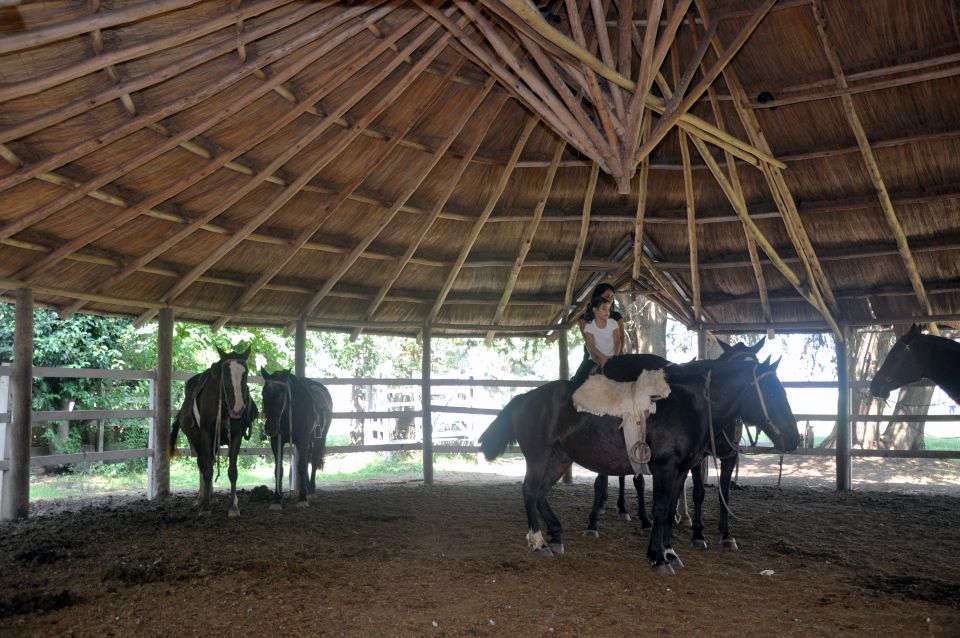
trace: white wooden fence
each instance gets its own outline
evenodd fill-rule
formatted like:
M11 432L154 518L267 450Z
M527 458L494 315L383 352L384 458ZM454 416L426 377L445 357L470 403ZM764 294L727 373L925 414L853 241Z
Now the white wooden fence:
M344 385L410 387L410 395L420 399L421 409L410 409L375 411L335 411L333 419L421 419L423 397L419 396L420 378L318 378L319 382L329 386ZM154 406L150 405L147 409L104 410L36 411L31 416L33 424L59 421L148 419L150 431L147 441L153 440ZM146 447L134 449L85 451L77 453L40 455L31 457L31 467L38 467L93 462L115 461L153 457L154 449ZM126 380L147 380L150 386L148 396L153 398L154 371L130 371L33 367L33 377L100 378ZM476 431L446 431L441 429L434 433L435 453L475 453L481 451L476 444ZM0 365L0 488L9 464L6 448L9 396L9 377L13 368L9 365ZM491 387L525 389L539 386L546 381L529 380L431 379L431 387L487 388ZM424 443L418 438L396 442L387 437L381 442L371 444L327 446L329 453L414 450L422 449ZM868 449L853 449L850 454L855 457L879 457L949 459L960 458L960 449L947 451L915 451ZM503 406L498 405L482 408L465 405L438 405L431 400L429 407L434 419L443 414L494 417ZM851 414L850 419L860 421L952 422L960 421L960 415L865 415ZM798 423L806 421L836 421L836 413L802 413L795 413ZM821 382L783 382L786 388L837 388L837 381ZM790 454L801 456L834 456L837 450L822 448L801 448ZM241 448L241 455L270 455L270 447L250 447ZM742 450L747 453L773 453L769 447L747 447ZM174 373L174 380L185 381L192 373ZM261 377L250 377L250 383L262 384ZM864 387L865 381L851 383L851 387ZM175 397L174 414L179 406L179 397ZM148 497L152 497L152 485L147 485ZM190 449L182 449L181 453L188 455Z

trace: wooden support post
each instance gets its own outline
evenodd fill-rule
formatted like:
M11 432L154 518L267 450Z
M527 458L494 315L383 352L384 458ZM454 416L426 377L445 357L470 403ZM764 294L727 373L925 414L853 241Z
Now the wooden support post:
M559 351L559 377L562 381L570 379L569 368L568 335L566 326L560 328L559 333L558 345ZM566 484L572 484L573 480L572 465L565 473L562 480Z
M12 394L8 430L8 448L10 465L3 482L0 504L0 520L10 520L28 517L29 506L29 480L30 458L33 344L34 320L33 315L34 307L33 290L21 287L17 292L15 323L13 372L11 379Z
M424 485L433 485L433 449L431 403L431 324L425 323L422 333L422 362L421 385L422 432L423 442L423 461Z
M698 347L698 351L697 358L700 360L707 360L707 338L706 331L703 327L699 327L697 333L698 339L697 343Z
M849 415L849 402L850 390L848 372L848 355L846 346L849 341L849 330L845 326L841 333L843 337L842 341L835 336L837 368L838 376L838 415L836 453L836 482L838 491L852 490L851 453L851 433Z
M304 317L300 317L296 322L295 339L295 374L301 378L305 378L306 354L306 323Z
M153 456L148 458L148 499L170 497L170 462L169 449L171 421L172 373L172 362L174 321L172 308L164 308L159 311L158 324L156 378L153 385L154 420L152 428L151 445L153 449Z

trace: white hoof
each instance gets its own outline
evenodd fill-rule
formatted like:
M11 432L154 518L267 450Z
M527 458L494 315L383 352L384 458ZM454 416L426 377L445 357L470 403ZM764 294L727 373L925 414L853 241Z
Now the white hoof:
M297 501L296 507L301 508L307 508L309 507L309 503L307 500Z

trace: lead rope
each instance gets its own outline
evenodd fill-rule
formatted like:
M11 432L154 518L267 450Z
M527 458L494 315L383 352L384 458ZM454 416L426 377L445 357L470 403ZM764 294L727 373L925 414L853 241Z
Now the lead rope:
M220 368L220 377L218 387L218 399L216 413L216 420L213 445L214 451L214 459L216 463L217 472L214 480L219 480L220 472L220 442L221 426L224 391L224 373L223 364L221 361Z
M759 381L765 377L773 374L773 371L768 371L757 377L756 370L759 365L758 363L753 370L754 384L766 423L769 427L778 432L779 430L772 421L769 415L762 392L759 385ZM779 455L779 466L777 487L779 492L782 490L781 486L784 454Z
M719 477L720 471L716 449L712 412L712 402L710 392L710 388L712 377L712 370L708 370L706 378L705 392L704 394L707 404L708 420L709 438L711 450L711 454L713 458L715 471ZM718 490L723 507L732 518L734 515L732 511L723 495L723 490L718 488Z

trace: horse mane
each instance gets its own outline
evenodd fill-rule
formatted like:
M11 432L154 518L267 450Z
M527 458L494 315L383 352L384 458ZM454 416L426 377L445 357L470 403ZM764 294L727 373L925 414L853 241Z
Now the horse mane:
M930 345L934 345L943 349L949 351L953 354L960 356L960 342L947 338L935 335L927 334L921 334L918 338L926 342Z

